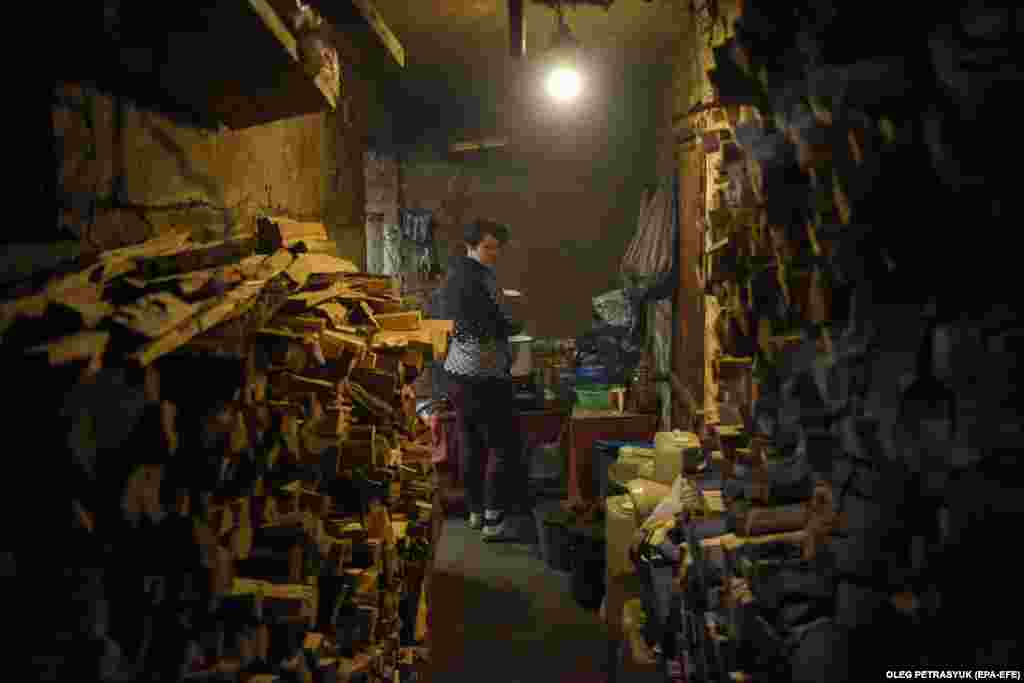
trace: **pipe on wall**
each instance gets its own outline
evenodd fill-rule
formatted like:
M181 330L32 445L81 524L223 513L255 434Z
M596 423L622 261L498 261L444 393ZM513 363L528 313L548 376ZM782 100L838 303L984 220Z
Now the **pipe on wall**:
M525 0L508 0L509 20L510 52L511 58L520 59L526 56L526 30L525 7Z

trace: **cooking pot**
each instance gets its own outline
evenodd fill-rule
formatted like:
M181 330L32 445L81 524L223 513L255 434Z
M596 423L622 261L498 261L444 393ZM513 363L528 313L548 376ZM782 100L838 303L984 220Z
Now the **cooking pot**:
M518 335L508 338L513 359L511 370L511 375L517 377L527 376L531 374L533 368L532 361L532 347L534 340L532 337L525 335Z

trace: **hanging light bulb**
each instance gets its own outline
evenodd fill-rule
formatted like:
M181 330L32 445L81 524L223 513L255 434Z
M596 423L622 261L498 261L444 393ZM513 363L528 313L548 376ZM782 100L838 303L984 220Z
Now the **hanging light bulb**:
M561 102L568 102L577 98L582 90L582 77L578 67L579 59L579 43L572 34L562 12L560 4L556 8L558 23L548 55L550 66L548 70L545 82L547 92L550 97Z
M575 99L581 91L581 78L579 72L573 66L565 65L560 65L553 68L548 75L546 83L546 88L549 95L556 100L567 101Z

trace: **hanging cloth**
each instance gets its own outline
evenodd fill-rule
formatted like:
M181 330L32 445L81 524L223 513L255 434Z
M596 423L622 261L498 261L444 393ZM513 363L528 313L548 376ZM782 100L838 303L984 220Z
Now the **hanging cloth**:
M402 237L420 246L426 246L432 243L432 212L425 210L403 209L401 222L402 226Z
M432 225L433 221L432 212L425 210L403 209L400 216L402 238L418 247L419 252L415 267L418 272L429 272L433 261L433 242Z

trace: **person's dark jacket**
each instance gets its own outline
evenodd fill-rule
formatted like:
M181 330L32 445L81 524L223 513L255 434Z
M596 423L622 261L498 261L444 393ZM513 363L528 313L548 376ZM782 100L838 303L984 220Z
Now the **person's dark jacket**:
M459 256L451 260L446 284L440 300L443 317L454 321L453 337L458 340L476 341L485 344L491 342L507 342L509 337L520 332L523 326L511 320L501 309L494 298L489 293L488 277L493 277L487 267L467 256Z

